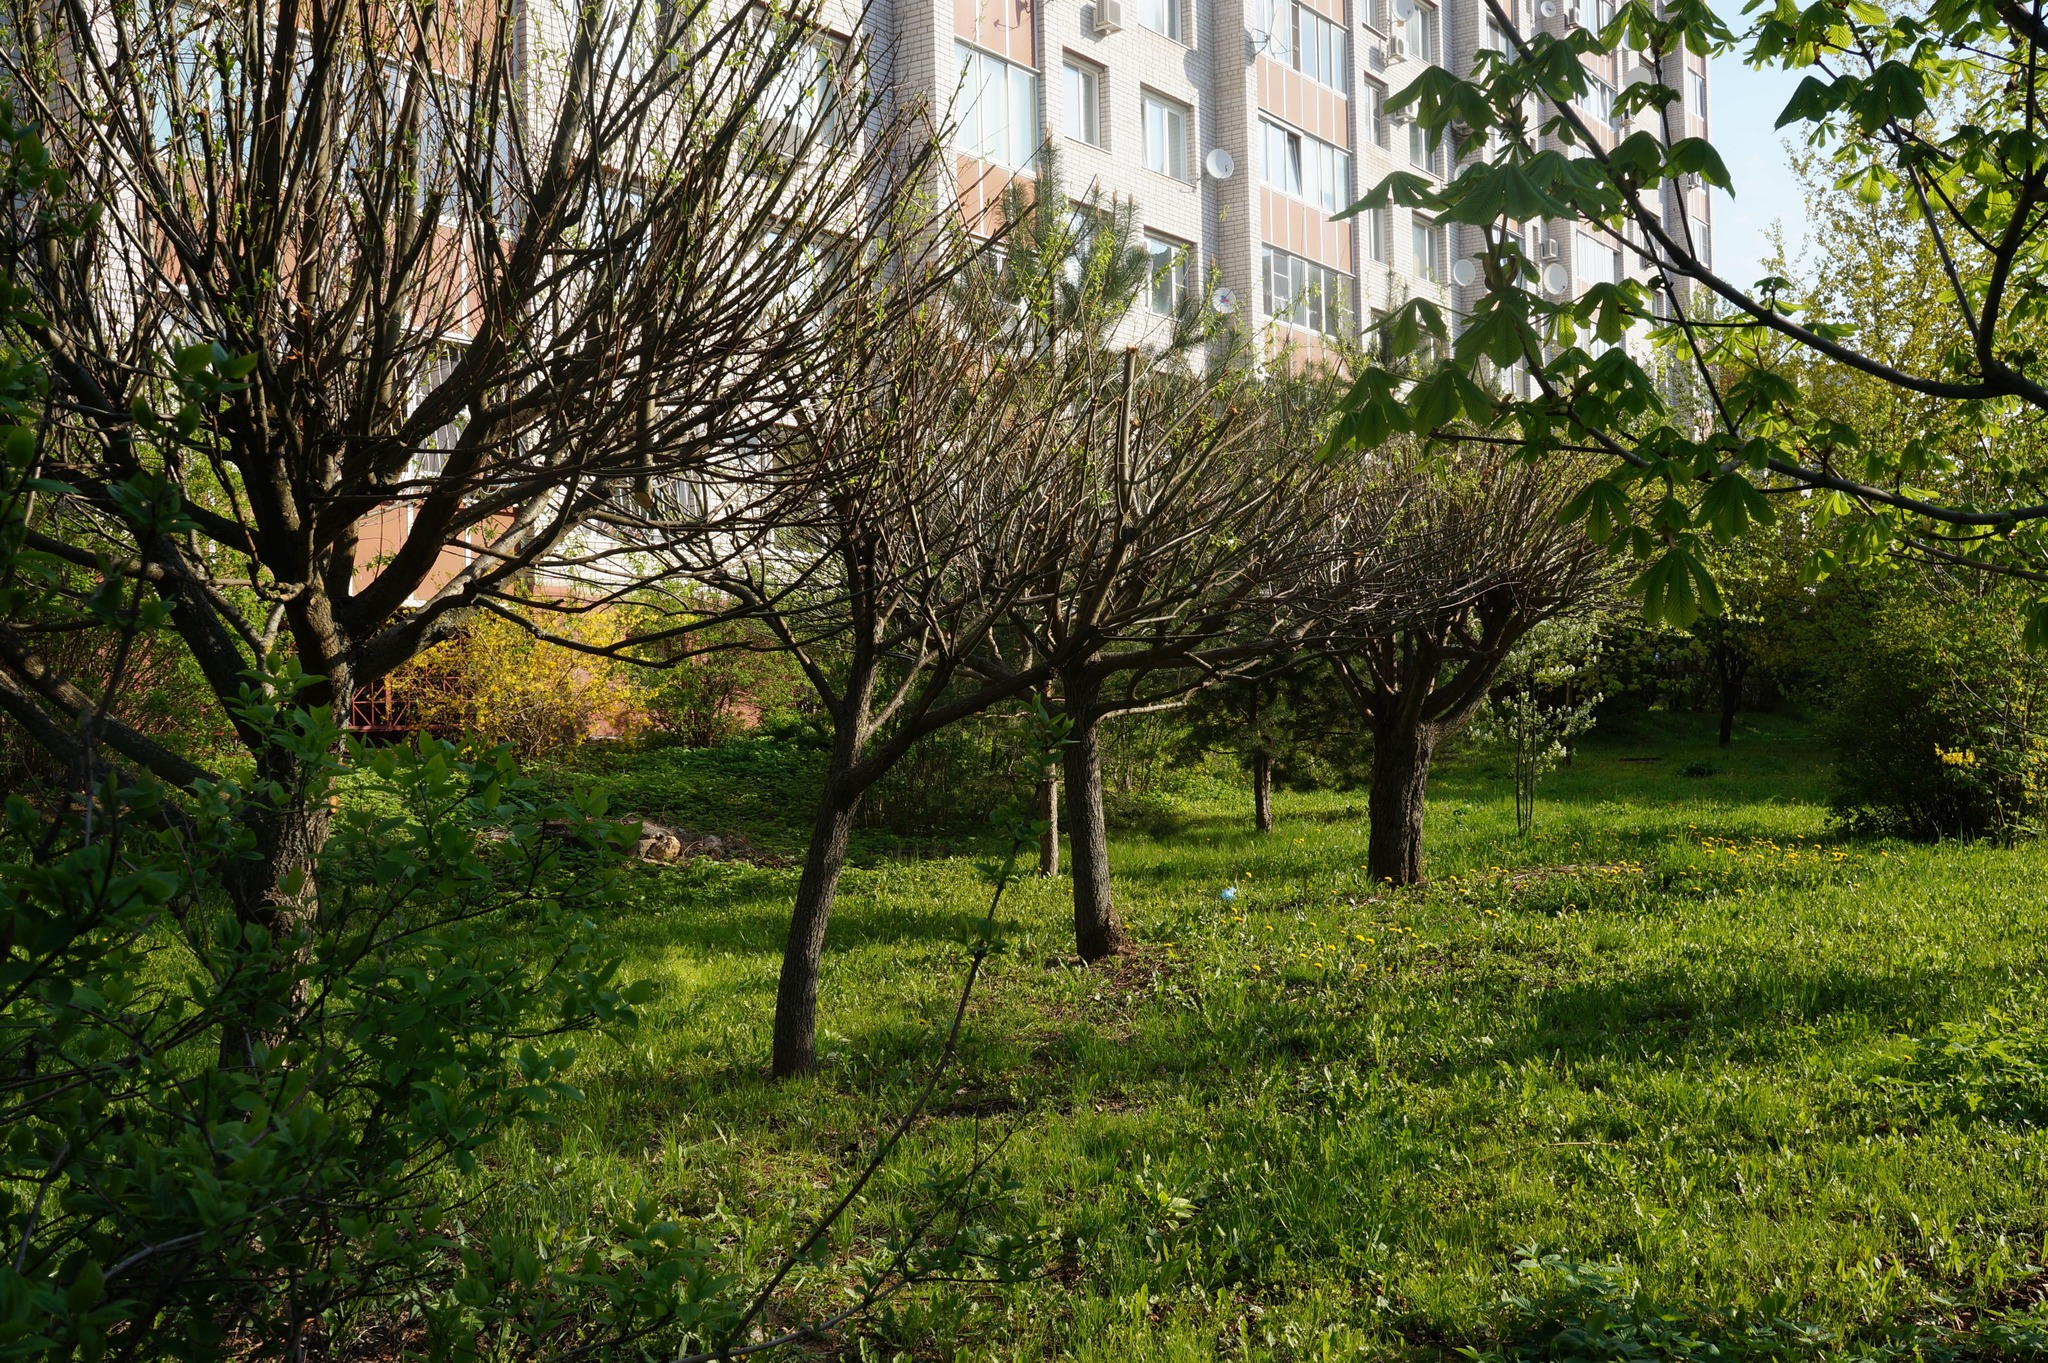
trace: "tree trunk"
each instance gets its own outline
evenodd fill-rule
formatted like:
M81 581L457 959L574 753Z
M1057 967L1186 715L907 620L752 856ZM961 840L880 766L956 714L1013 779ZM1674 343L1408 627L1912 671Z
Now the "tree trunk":
M287 956L274 983L245 1016L224 1018L218 1040L222 1068L255 1067L257 1045L277 1045L306 1003L309 991L300 971L309 954L318 912L317 861L331 832L333 812L326 783L289 756L280 754L259 759L259 784L284 792L282 804L272 805L253 800L243 822L253 841L252 854L224 868L223 887L240 923L261 930Z
M1038 818L1046 825L1040 837L1038 873L1042 877L1056 877L1059 871L1059 781L1056 775L1048 771L1038 785L1036 800Z
M1102 793L1096 684L1089 678L1069 680L1063 689L1072 724L1063 752L1072 871L1074 913L1077 951L1084 961L1097 961L1125 950L1130 942L1113 906Z
M1271 833L1273 824L1271 803L1273 766L1271 756L1262 751L1255 754L1253 762L1253 785L1255 824L1256 830L1262 834Z
M1732 649L1724 645L1717 649L1716 662L1720 685L1720 710L1719 747L1731 747L1733 726L1740 704L1742 685L1746 678L1747 662Z
M859 795L843 796L836 781L829 779L815 819L784 950L774 1022L771 1072L776 1079L806 1074L815 1068L816 1007L821 961L828 923L845 860Z
M1368 870L1372 879L1405 886L1420 883L1423 873L1424 800L1435 738L1434 727L1416 718L1400 716L1375 727L1372 781L1369 798Z

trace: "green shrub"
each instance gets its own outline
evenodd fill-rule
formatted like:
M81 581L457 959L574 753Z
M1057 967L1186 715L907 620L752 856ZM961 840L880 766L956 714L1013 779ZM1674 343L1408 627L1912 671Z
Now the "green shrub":
M1024 728L1020 712L984 714L941 730L922 739L864 795L857 817L858 825L908 837L953 834L984 827L987 810L1003 803L1016 794L1019 768L1025 757Z
M647 675L643 706L655 728L691 748L711 748L757 730L768 730L799 717L812 692L797 661L757 625L742 621L709 626L691 638L692 646L706 650Z
M399 1329L437 1357L545 1352L549 1344L654 1330L672 1342L717 1319L709 1247L641 1208L572 1236L474 1235L461 1212L485 1147L512 1124L543 1119L572 1098L568 1033L631 1022L644 989L622 986L591 925L610 892L604 868L630 833L582 803L544 801L504 754L469 760L444 743L333 758L339 735L328 718L263 702L244 706L244 723L265 725L327 784L345 778L351 791L319 867L317 917L296 931L268 932L235 916L218 878L247 849L246 808L266 795L225 782L177 803L151 783L107 778L93 801L40 809L10 797L0 846L0 1112L0 1350L13 1356L292 1357L351 1352L362 1331Z
M1974 595L1940 588L1914 590L1901 584L1873 602L1858 633L1844 641L1840 680L1826 728L1836 755L1833 804L1839 818L1858 831L1922 838L2027 835L2039 830L2048 793L2048 742L2043 739L2043 702L2048 699L2048 660L2023 648L2021 606L2006 592L1994 590Z

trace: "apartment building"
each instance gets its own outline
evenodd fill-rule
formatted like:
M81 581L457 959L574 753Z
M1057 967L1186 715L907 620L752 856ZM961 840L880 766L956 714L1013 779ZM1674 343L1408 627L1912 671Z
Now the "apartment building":
M1386 104L1431 62L1467 75L1481 50L1507 42L1482 0L895 0L896 77L908 91L954 112L959 194L971 222L988 212L1017 177L1034 177L1041 145L1055 148L1063 192L1132 203L1156 267L1150 307L1166 313L1189 291L1262 334L1268 346L1315 354L1333 337L1354 337L1377 316L1420 294L1458 311L1477 297L1480 232L1395 206L1337 222L1333 216L1392 170L1449 176L1470 148L1440 144ZM1595 282L1642 276L1633 257L1567 221L1514 224L1550 295L1574 296ZM1580 112L1610 146L1640 127L1662 137L1663 117L1617 118L1614 98L1630 82L1654 77L1644 54L1626 52L1588 61L1592 90ZM1605 24L1613 0L1506 0L1504 6L1523 34ZM1705 135L1710 114L1706 60L1668 57L1664 78L1682 92L1684 106L1668 113L1678 136ZM1712 216L1704 186L1667 187L1654 207L1669 230L1689 232L1711 260Z

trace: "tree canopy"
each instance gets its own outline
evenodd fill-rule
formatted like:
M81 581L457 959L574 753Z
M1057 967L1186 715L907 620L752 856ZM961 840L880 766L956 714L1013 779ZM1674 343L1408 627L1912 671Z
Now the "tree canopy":
M1351 210L1397 202L1482 231L1478 298L1459 316L1417 297L1383 323L1384 361L1360 368L1333 442L1370 447L1403 430L1442 440L1506 443L1536 458L1594 453L1607 463L1565 509L1597 540L1629 553L1642 565L1633 587L1652 617L1682 625L1721 606L1707 550L1773 518L1775 496L1804 495L1844 528L1833 560L1917 551L2033 578L2042 568L2048 506L2037 442L2011 438L2048 417L2048 379L2040 339L2048 304L2048 140L2040 84L2045 24L2036 7L2009 0L1957 0L1889 10L1863 0L1751 0L1739 32L1700 0L1625 0L1602 27L1520 34L1498 0L1486 0L1504 50L1484 53L1467 76L1433 66L1389 102L1462 149L1463 168L1444 184L1406 172L1389 175ZM1745 283L1717 274L1691 208L1711 187L1739 193L1710 137L1695 134L1684 91L1687 54L1734 58L1803 75L1777 126L1802 138L1831 181L1870 204L1893 203L1906 241L1927 263L1924 307L1911 317L1862 315L1827 288L1802 288L1779 275ZM1569 297L1530 250L1531 229L1559 221L1618 250L1630 268ZM1845 378L1897 395L1938 438L1893 439L1893 406L1831 401ZM1626 72L1610 118L1596 114L1589 61L1616 56ZM1415 367L1431 336L1448 347L1442 363ZM2033 607L2031 634L2042 635L2046 597Z

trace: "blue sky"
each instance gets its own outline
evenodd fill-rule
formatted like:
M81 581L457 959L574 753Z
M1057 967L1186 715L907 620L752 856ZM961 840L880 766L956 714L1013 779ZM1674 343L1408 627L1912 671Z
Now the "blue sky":
M1732 55L1715 59L1711 69L1712 84L1710 138L1728 166L1736 195L1721 197L1715 208L1717 220L1715 248L1717 272L1735 284L1748 286L1764 273L1760 263L1768 248L1767 235L1774 221L1783 223L1787 245L1796 260L1801 246L1806 218L1800 188L1790 168L1783 135L1772 127L1798 85L1798 76L1777 70L1756 73ZM1739 33L1746 27L1736 5L1720 6L1724 19Z

